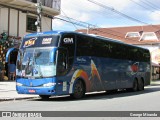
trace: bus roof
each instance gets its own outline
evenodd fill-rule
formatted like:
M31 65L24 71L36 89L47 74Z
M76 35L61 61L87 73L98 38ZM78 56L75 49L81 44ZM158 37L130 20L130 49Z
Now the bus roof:
M73 31L46 31L44 32L38 32L25 35L24 38L28 38L33 37L40 36L49 35L47 36L52 35L57 35L65 33L77 33Z
M125 43L119 40L105 37L96 35L92 35L84 33L72 31L67 31L60 30L56 31L51 31L39 32L28 34L25 36L23 37L26 38L27 38L39 36L43 36L56 35L61 35L67 33L75 34L79 35L77 34L87 36L89 37L98 38L102 40L108 40L108 41L117 43L126 45L135 47L144 49L148 50L148 49L133 45Z

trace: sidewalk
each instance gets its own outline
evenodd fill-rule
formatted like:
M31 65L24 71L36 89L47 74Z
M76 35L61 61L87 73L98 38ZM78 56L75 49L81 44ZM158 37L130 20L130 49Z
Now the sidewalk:
M38 97L38 95L32 95L18 94L16 91L16 82L14 81L10 81L4 82L6 81L2 82L4 81L0 81L0 101L5 101L14 100L27 99L31 98Z
M0 101L6 101L13 100L28 99L38 97L38 95L33 95L19 94L16 92L16 82L14 81L10 81L4 82L6 81L2 82L4 81L0 81ZM151 84L151 85L155 86L153 85L160 85L160 80L154 80L156 81L152 81Z

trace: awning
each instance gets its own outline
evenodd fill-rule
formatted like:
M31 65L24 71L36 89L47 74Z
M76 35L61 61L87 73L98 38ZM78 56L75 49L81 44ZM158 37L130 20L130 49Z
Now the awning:
M156 67L160 67L160 65L152 62L152 66Z
M12 48L8 49L8 50L6 54L6 57L5 62L9 62L8 61L9 56L12 51L18 51L18 49L16 48Z

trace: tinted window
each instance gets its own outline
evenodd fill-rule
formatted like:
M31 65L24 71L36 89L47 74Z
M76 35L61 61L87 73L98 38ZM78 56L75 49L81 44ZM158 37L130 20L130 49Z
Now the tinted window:
M57 67L57 74L58 76L65 75L67 72L68 60L67 55L67 51L64 49L60 49L58 50L58 54Z
M128 45L121 43L115 42L108 39L108 41L104 39L100 38L91 37L87 36L78 35L77 38L77 56L89 56L104 57L116 59L132 60L135 61L148 61L150 60L150 56L148 51L141 48L136 47L129 45Z
M85 36L79 36L78 34L77 39L77 54L76 52L77 56L92 56L94 52L93 45L93 39L89 37Z
M38 19L34 16L31 16L27 15L27 24L26 22L27 26L26 28L28 29L25 31L30 32L36 32L37 30L37 25L36 27L35 23L37 20Z
M59 48L60 47L65 48L68 52L67 51L68 57L68 69L70 69L72 65L74 60L75 46L75 35L69 34L64 34L62 37L60 44Z

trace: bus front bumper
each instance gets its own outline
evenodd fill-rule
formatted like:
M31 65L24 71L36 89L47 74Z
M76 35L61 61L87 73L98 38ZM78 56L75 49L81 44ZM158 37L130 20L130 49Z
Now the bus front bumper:
M16 85L16 89L18 94L28 94L43 95L56 95L55 86L47 87L32 87L20 86Z

